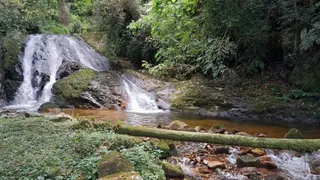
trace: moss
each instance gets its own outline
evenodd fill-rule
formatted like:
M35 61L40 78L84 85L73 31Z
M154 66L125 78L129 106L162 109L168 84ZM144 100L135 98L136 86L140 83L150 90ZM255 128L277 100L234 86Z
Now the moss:
M47 102L43 104L39 107L38 111L43 112L49 111L51 109L55 109L60 107L56 104L52 102Z
M171 150L169 145L167 141L162 140L158 141L160 140L152 140L151 142L154 147L160 150L161 150L160 157L162 159L164 159L171 156Z
M98 179L99 180L142 180L142 178L138 173L134 172L122 172L118 173L106 176L103 177Z
M228 108L232 107L228 104L224 103L225 102L221 93L214 93L215 91L210 87L206 86L204 82L203 83L201 79L197 78L196 79L192 79L187 81L181 82L175 84L175 88L178 90L174 95L174 96L171 100L172 108L175 110L193 111L199 109L199 108L212 109L212 108L217 106L220 108Z
M166 176L169 177L176 177L183 178L184 176L183 170L182 170L181 166L176 166L172 164L165 161L161 161L161 165L164 171Z
M285 134L284 138L289 139L304 139L304 137L299 130L295 129L296 128L292 128Z
M68 100L75 99L80 97L82 92L85 91L91 81L97 76L97 72L93 70L89 69L80 69L79 71L69 76L58 81L54 84L55 97L57 102L61 101L64 102Z
M118 152L115 151L110 153L97 162L98 172L99 177L103 177L107 175L123 172L127 172L134 171L134 167L132 163Z

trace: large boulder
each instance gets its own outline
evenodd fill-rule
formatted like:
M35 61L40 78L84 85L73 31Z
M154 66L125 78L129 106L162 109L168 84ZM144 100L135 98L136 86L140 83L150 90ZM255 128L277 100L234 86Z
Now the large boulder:
M135 169L133 165L129 160L124 157L118 152L112 152L110 153L97 162L98 174L99 177L103 177L109 175L119 173L135 171L133 170Z
M120 110L123 102L122 96L122 92L120 86L120 75L117 73L112 71L108 72L99 73L89 69L82 69L77 72L69 76L58 81L54 84L55 102L61 107L91 108L103 108Z

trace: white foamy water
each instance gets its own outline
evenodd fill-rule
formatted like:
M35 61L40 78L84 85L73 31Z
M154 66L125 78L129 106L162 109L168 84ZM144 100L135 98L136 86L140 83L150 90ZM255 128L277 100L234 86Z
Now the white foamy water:
M140 88L135 84L127 78L123 77L123 79L122 79L125 91L128 97L128 105L125 109L130 112L141 113L157 113L166 112L158 108L158 106L156 102L156 97L152 94L147 92Z
M282 171L292 180L318 180L320 179L320 175L316 175L312 174L309 166L309 162L320 158L320 153L316 152L311 154L304 154L303 156L299 157L294 156L293 153L287 152L280 152L280 154L274 154L271 150L267 150L267 154L278 167L281 171Z
M304 154L300 157L295 157L294 152L286 151L282 151L278 154L276 154L271 150L265 150L267 154L271 159L277 166L279 170L283 172L290 180L320 180L320 175L316 175L312 174L310 169L309 162L310 162L316 159L320 159L320 152L315 152L311 154L305 153L307 154ZM236 159L238 155L239 151L235 148L231 148L231 153L227 158L230 163L235 164L236 164Z
M52 88L54 84L58 79L58 73L63 64L67 65L69 63L77 63L81 66L89 68L98 71L104 71L110 69L106 58L101 56L83 41L71 36L55 35L30 35L25 47L24 54L20 61L22 65L23 77L23 81L17 92L13 102L12 101L10 106L4 107L9 109L28 110L37 110L40 105L51 100L52 96Z

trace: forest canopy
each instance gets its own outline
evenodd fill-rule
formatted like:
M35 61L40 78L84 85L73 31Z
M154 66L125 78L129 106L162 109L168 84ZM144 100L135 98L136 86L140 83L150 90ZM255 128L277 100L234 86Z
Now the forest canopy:
M298 85L297 76L305 75L299 70L294 70L295 66L319 67L320 43L320 2L316 0L154 0L150 1L142 0L48 0L44 1L28 0L0 0L0 31L1 41L6 42L6 38L21 39L24 35L36 33L71 34L100 34L105 44L104 54L109 57L120 57L132 62L138 68L144 67L150 73L157 76L168 76L184 78L196 73L201 73L213 78L228 76L240 72L251 74L263 71L267 66L277 63L283 63L296 74L291 80ZM311 86L304 89L316 89ZM318 74L311 76L317 78Z

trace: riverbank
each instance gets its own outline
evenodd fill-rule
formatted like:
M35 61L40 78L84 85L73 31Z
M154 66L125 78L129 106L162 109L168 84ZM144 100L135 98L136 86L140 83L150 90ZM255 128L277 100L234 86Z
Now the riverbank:
M288 161L295 163L297 158L303 160L305 170L303 176L316 179L318 174L316 162L319 153L308 154L291 151L274 151L252 148L225 146L210 144L175 142L143 137L139 138L113 133L108 123L98 123L88 119L74 118L65 114L53 115L41 115L25 113L7 112L1 112L0 121L0 136L3 140L0 145L0 173L1 179L20 179L21 177L33 179L37 178L84 179L96 179L106 172L100 169L106 163L110 167L115 166L113 161L108 158L109 154L116 155L121 159L122 166L129 167L130 172L118 172L109 169L107 173L123 177L123 173L129 175L134 174L136 178L151 179L175 179L222 179L226 177L234 177L234 179L249 179L253 176L260 179L274 177L286 179L291 179L292 175L303 171L292 171L288 173L285 165ZM253 155L255 160L259 159L260 164L252 164L240 165L237 159L242 158ZM290 153L290 159L283 158L282 153ZM112 125L122 124L119 120ZM108 160L107 162L101 160Z

